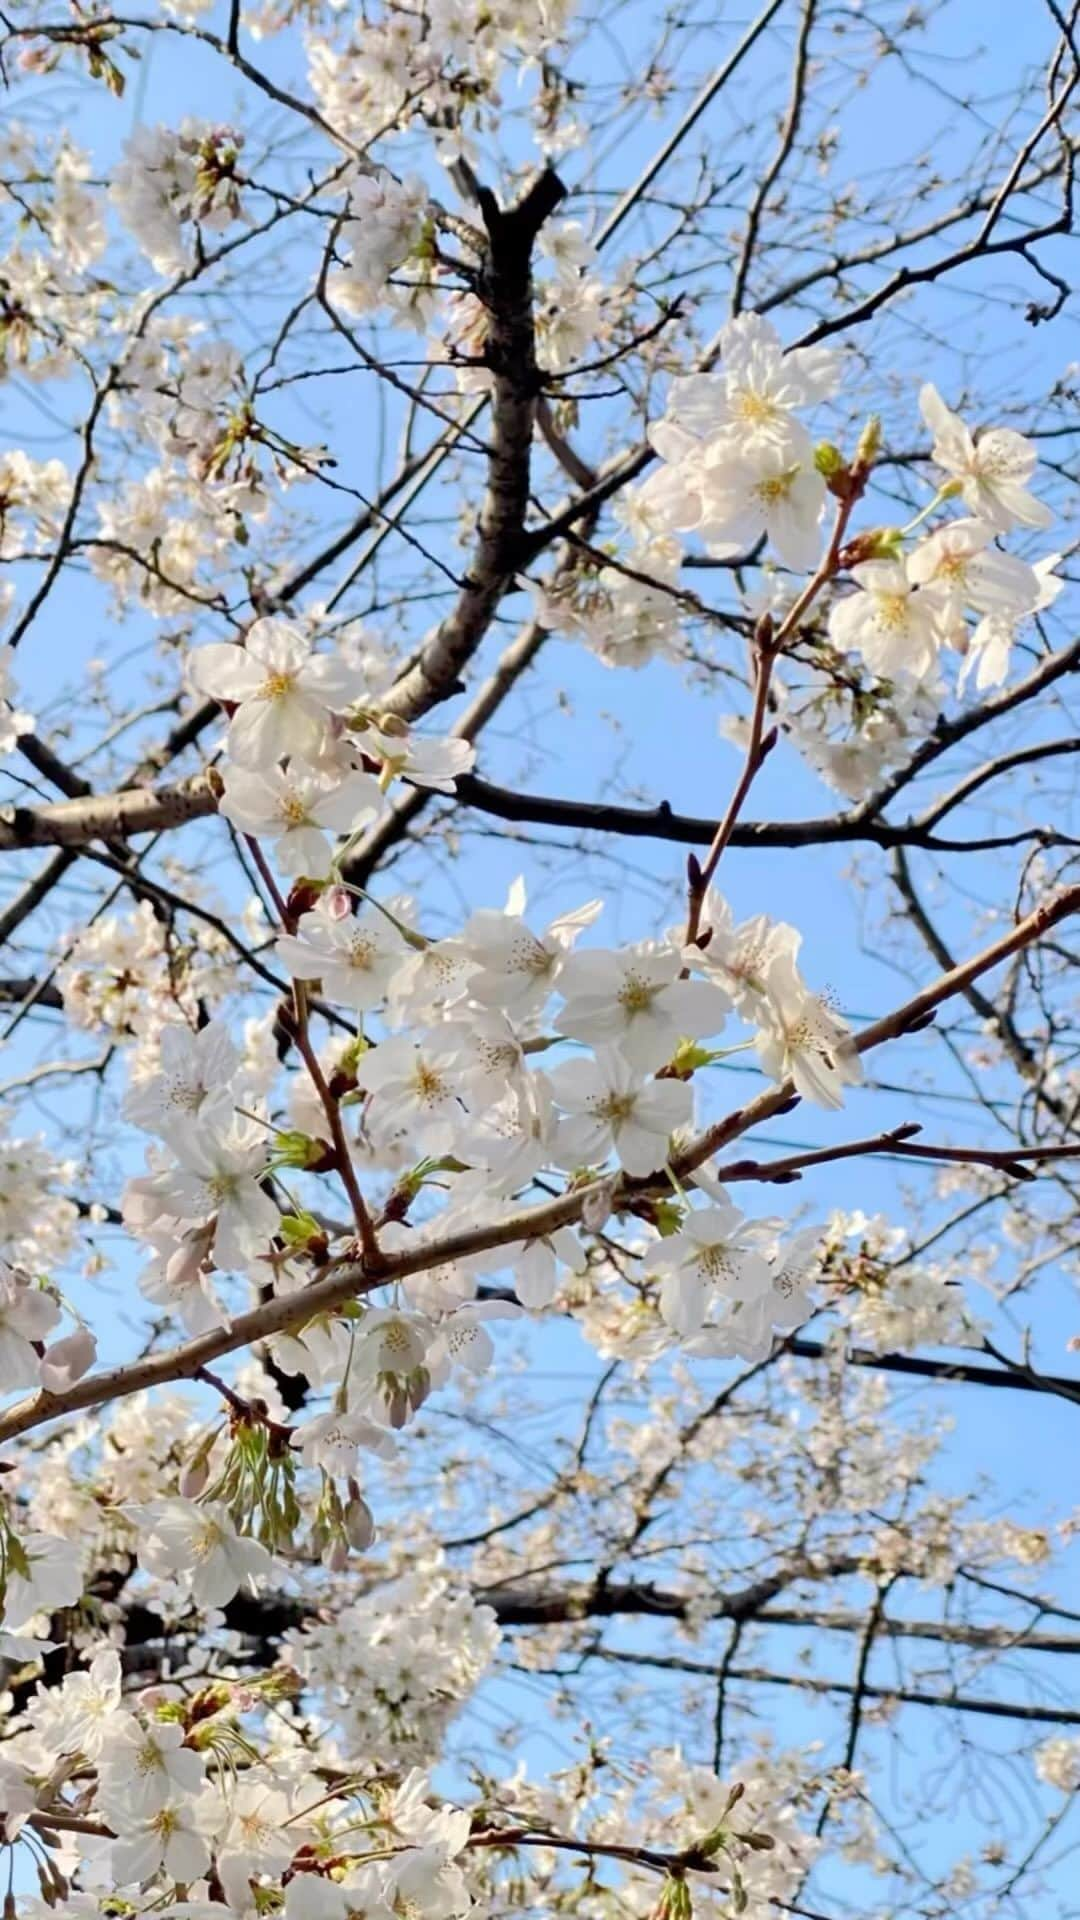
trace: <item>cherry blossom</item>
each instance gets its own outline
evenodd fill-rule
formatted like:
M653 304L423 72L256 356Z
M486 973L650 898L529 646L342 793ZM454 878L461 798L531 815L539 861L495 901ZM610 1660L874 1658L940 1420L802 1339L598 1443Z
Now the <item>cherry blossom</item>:
M626 950L590 950L572 954L563 964L558 985L566 1003L554 1022L557 1031L590 1044L616 1044L630 1064L640 1070L658 1067L670 1059L681 1037L697 1038L716 1033L725 1022L729 1006L728 998L713 982L681 979L683 964L680 954L671 948L642 946Z
M387 172L356 177L349 188L348 215L340 230L340 249L349 264L331 280L334 297L349 313L362 314L381 304L390 275L403 265L423 239L429 199L420 180L397 181Z
M558 1155L565 1166L599 1166L614 1152L629 1175L643 1177L665 1163L671 1133L689 1122L693 1101L692 1089L680 1080L644 1080L618 1051L605 1047L592 1060L572 1059L555 1068L551 1076L554 1098L565 1113L557 1132Z
M957 414L949 410L932 384L924 384L918 400L925 423L934 436L932 456L936 463L957 480L968 511L998 531L1006 531L1016 525L1043 528L1053 524L1053 515L1047 507L1028 491L1027 485L1037 464L1037 455L1029 442L1011 428L992 428L972 434Z
M527 1241L514 1256L515 1289L522 1306L537 1311L550 1304L555 1295L560 1263L574 1272L582 1271L588 1257L572 1229L562 1228L549 1235Z
M695 950L691 958L729 997L743 1019L756 1019L766 995L768 970L773 961L784 957L794 964L801 942L801 934L788 924L773 922L763 913L737 924L729 903L712 892L705 905L704 920L711 933L706 951Z
M295 935L282 935L275 944L280 961L294 979L319 982L328 996L359 1013L372 1010L383 1001L409 951L400 932L393 922L373 908L354 918L332 892L299 919Z
M798 348L785 352L773 326L758 314L745 312L722 328L719 343L721 374L691 375L672 384L665 421L650 430L650 439L665 460L688 450L691 442L711 441L721 434L743 450L770 446L806 462L812 453L812 442L796 411L832 397L840 377L840 361L828 348Z
M858 591L836 602L829 616L829 635L840 648L860 652L873 671L882 676L905 675L917 680L925 679L936 667L939 651L947 636L946 621L951 603L943 586L918 584L914 555L905 563L888 560L865 561L851 570ZM934 563L931 555L930 568L932 577Z
M725 559L752 548L762 536L770 541L784 564L799 572L813 567L820 550L819 525L826 497L825 482L814 466L769 441L740 445L723 436L692 455L686 466L673 468L671 481L660 475L648 483L650 506L659 508L668 527L698 532L710 553Z
M271 767L258 774L238 767L227 771L219 810L244 833L269 836L275 840L275 859L283 873L324 878L330 873L334 851L328 834L349 834L373 819L386 803L377 781L364 771L352 772L336 785L314 775Z
M294 624L279 617L257 620L248 631L244 646L214 643L197 650L191 659L191 677L197 690L235 709L228 730L228 752L240 767L257 771L272 770L277 759L288 754L309 762L317 761L327 743L331 714L345 710L363 691L363 679L333 655L313 653L310 638Z
M110 1649L95 1656L87 1670L66 1675L60 1698L63 1750L71 1753L80 1752L92 1759L99 1759L114 1730L121 1704L122 1678L120 1658L115 1650Z
M146 1881L160 1868L181 1885L199 1880L209 1865L211 1857L210 1837L216 1820L216 1799L208 1795L204 1799L168 1801L144 1818L128 1823L110 1849L111 1868L118 1885L122 1887Z
M187 1578L194 1603L201 1607L221 1607L242 1587L252 1585L267 1573L272 1561L268 1550L254 1539L237 1534L224 1507L211 1503L200 1506L178 1498L154 1503L132 1515L139 1522L139 1563L148 1571L161 1576L180 1574Z
M427 1153L443 1153L451 1148L462 1111L460 1052L435 1029L426 1038L416 1039L405 1035L382 1042L363 1062L363 1078L370 1100L366 1121L381 1137L404 1125L419 1147Z
M993 526L977 519L961 519L948 522L930 535L910 554L907 564L907 577L916 586L937 585L946 591L950 613L967 605L982 614L1002 613L1019 615L1031 610L1039 600L1039 581L1034 569L1020 559L995 547Z
M861 1084L863 1068L848 1028L821 1000L809 992L786 955L771 960L766 976L761 1028L755 1042L763 1070L778 1080L790 1075L800 1095L825 1108L839 1108L843 1103L843 1087Z
M438 737L418 733L398 721L391 732L389 723L367 729L358 736L364 748L379 754L387 778L403 777L414 785L449 794L454 792L456 778L472 769L475 759L475 749L467 740L450 737Z
M0 654L0 755L9 753L20 738L34 729L34 720L32 715L17 708L13 703L17 697L8 654ZM0 613L4 602L0 599Z
M15 442L0 459L0 752L5 758L5 1109L0 1118L0 1653L4 1657L0 1813L13 1904L31 1920L509 1920L535 1912L687 1920L866 1907L992 1913L1062 1871L1076 1742L1024 1736L1032 1788L997 1826L941 1840L949 1753L921 1773L933 1706L973 1745L983 1708L1031 1726L1017 1676L1051 1674L1060 1561L1080 1527L1037 1476L1025 1498L964 1484L950 1411L969 1391L1037 1421L1070 1398L1068 1315L1037 1322L1032 1304L1075 1265L1071 793L1069 555L1033 553L1066 484L1074 366L1045 363L1070 186L1064 124L1077 50L1048 18L1044 98L1025 43L1015 96L956 98L943 177L903 156L905 75L941 56L934 21L893 18L885 96L878 20L753 22L698 93L696 39L640 1L614 24L565 0L164 3L159 16L0 17L0 60L14 109L0 136L0 355ZM979 414L1018 368L1045 396L971 430L928 383L954 356ZM948 275L1006 250L992 300L949 304ZM809 1694L812 1740L781 1745L796 1687ZM1009 333L1013 293L1035 276L1038 298ZM995 159L983 130L1000 122L1021 144ZM819 996L799 967L805 951L837 984ZM142 123L146 73L169 124ZM234 125L184 113L226 99ZM806 1664L825 1626L838 1661ZM866 139L887 106L886 161Z
M436 1336L428 1349L425 1361L434 1387L444 1384L454 1368L461 1367L474 1374L484 1373L495 1359L495 1345L485 1323L495 1320L516 1318L520 1310L513 1303L489 1300L472 1302L456 1307L441 1318Z
M212 1262L216 1223L210 1222L203 1226L186 1229L178 1235L171 1229L150 1228L142 1236L152 1250L152 1257L138 1275L139 1290L146 1299L173 1312L190 1335L196 1335L227 1323L228 1315L224 1304L213 1283Z
M70 1387L93 1366L97 1357L97 1340L87 1327L80 1327L71 1333L60 1338L47 1347L40 1361L40 1374L42 1386L49 1392L61 1393Z
M99 1761L100 1792L103 1809L109 1817L148 1819L166 1806L197 1794L205 1781L206 1759L184 1743L184 1729L175 1721L151 1718L145 1723L127 1714L114 1716L108 1726Z
M249 1881L256 1875L278 1876L289 1866L301 1836L288 1823L295 1818L288 1794L266 1781L256 1779L239 1782L230 1798L227 1822L218 1836L216 1861L218 1874L230 1905L243 1910L250 1897Z
M150 1189L160 1202L160 1212L192 1224L213 1222L213 1253L216 1264L223 1269L246 1269L265 1252L278 1223L278 1209L261 1184L268 1162L266 1134L252 1122L217 1111L173 1140L177 1164L150 1179ZM145 1190L146 1183L130 1182L128 1193L134 1196Z
M966 640L965 655L958 681L958 691L962 692L971 680L978 691L1002 684L1007 678L1013 645L1018 629L1025 619L1053 604L1065 584L1053 571L1060 557L1053 554L1036 563L1031 570L1038 586L1035 601L1018 610L1011 608L987 611Z
M75 1604L82 1592L83 1573L77 1557L72 1554L70 1543L59 1537L34 1531L20 1536L14 1552L9 1538L6 1550L6 1583L3 1590L3 1620L6 1627L16 1634L37 1615Z
M36 1346L60 1319L60 1307L52 1295L33 1286L28 1279L0 1261L0 1391L7 1392L37 1384L41 1377L41 1360Z
M224 1022L214 1020L194 1033L186 1025L172 1024L163 1027L159 1042L161 1070L146 1080L129 1085L124 1102L125 1116L136 1126L168 1138L187 1135L197 1117L218 1113L228 1122L231 1105L229 1091L241 1059Z
M768 1285L768 1270L762 1254L755 1250L755 1239L762 1239L734 1206L726 1204L688 1211L679 1231L650 1248L645 1264L649 1270L661 1274L660 1305L664 1319L678 1333L691 1336L703 1325L711 1298L719 1295L742 1302L755 1299Z
M523 880L518 880L512 885L504 912L483 908L472 913L463 931L463 943L478 966L469 979L469 996L484 1006L496 1006L513 1019L523 1020L538 1012L546 1001L577 938L602 912L602 901L592 901L557 918L539 935L525 923L526 894Z

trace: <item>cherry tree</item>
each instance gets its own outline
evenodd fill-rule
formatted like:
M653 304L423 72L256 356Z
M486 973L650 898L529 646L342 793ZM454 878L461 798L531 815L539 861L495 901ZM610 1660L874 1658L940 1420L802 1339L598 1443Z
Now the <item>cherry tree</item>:
M619 5L166 0L141 12L28 0L0 11L0 371L0 703L4 1078L0 1116L0 1811L10 1913L433 1920L551 1910L665 1919L1071 1911L1080 1769L1073 1438L1079 1081L1073 596L1078 372L1069 358L1080 9L1061 0L1003 11L1008 47L975 0L767 0L756 13Z

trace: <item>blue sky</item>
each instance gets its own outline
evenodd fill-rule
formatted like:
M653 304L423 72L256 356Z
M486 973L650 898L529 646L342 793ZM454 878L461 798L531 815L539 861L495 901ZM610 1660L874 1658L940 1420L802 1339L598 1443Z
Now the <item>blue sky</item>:
M572 797L667 798L677 810L714 817L739 770L738 754L717 733L717 703L662 663L617 677L580 649L555 639L528 683L483 739L480 766L490 778ZM927 84L916 85L889 59L844 102L845 175L882 180L918 146L946 170L970 134L939 89L976 88L986 100L1004 102L1014 85L1017 59L1035 58L1048 38L1040 11L999 2L949 8L933 26ZM907 963L917 961L919 982L931 977L928 960L882 928L852 876L850 849L750 853L732 848L725 857L721 884L740 916L766 910L801 927L805 973L856 1019L875 1017L904 995ZM1038 396L1078 351L1075 316L1033 331L1007 312L997 296L1023 278L1023 270L1009 261L965 272L956 287L920 293L916 308L879 322L871 340L877 361L898 373L913 431L917 383L930 370L949 394L977 362L986 407ZM1036 1521L1075 1504L1076 1410L1062 1401L968 1389L948 1396L956 1431L934 1470L943 1488L968 1485L976 1473L994 1483L993 1507ZM58 116L69 109L78 133L107 171L134 125L176 120L184 111L228 119L239 96L234 80L198 50L172 36L154 43L121 103L55 78L40 99ZM500 904L512 877L524 870L537 912L571 904L597 891L600 863L476 833L459 872L423 865L424 896L434 924L460 922L462 904ZM127 655L133 690L146 671L149 631L141 620L117 629L100 590L81 580L56 595L47 624L19 655L23 702L47 715L57 689L57 658L74 678L89 659ZM989 1126L932 1033L891 1051L882 1075L895 1084L926 1074L953 1105L871 1090L852 1094L842 1124L852 1136L917 1116L940 1137L989 1139ZM879 1210L902 1222L928 1176L879 1158L820 1170L801 1187L770 1193L766 1209L822 1215L833 1205ZM607 940L634 938L676 917L683 855L677 848L636 841L616 850L630 869L610 868L611 907L599 933ZM790 7L782 31L767 36L732 91L710 109L670 175L676 183L697 153L738 143L743 117L776 102L790 42ZM678 116L679 108L638 121L579 194L584 162L570 155L563 166L572 193L566 211L585 219L636 174ZM836 803L788 746L779 748L755 787L750 814L789 817L824 811ZM584 1393L597 1362L571 1330L556 1327L533 1342L535 1379L549 1382L553 1430L571 1372ZM250 315L239 302L212 301L206 316L243 346L294 272L299 285L311 264L286 255L265 261L265 284L253 285ZM1051 1272L1044 1285L1035 1353L1049 1368L1068 1370L1064 1343L1076 1326L1074 1282ZM962 952L977 942L980 901L997 901L1001 870L982 858L965 875L969 893L944 903L944 926ZM724 7L683 34L683 73L704 75L746 24L742 9ZM355 393L355 431L339 473L361 487L371 486L376 456L375 412L370 387ZM62 449L62 435L24 391L11 406L12 434L38 456ZM836 1122L803 1108L772 1125L756 1144L802 1145L836 1137ZM796 1740L810 1735L824 1710L809 1696L774 1693L776 1738ZM110 1239L118 1313L112 1358L135 1344L134 1323L126 1317L131 1261ZM221 862L212 827L193 829L185 844L207 848L226 908L238 913L244 898ZM635 3L617 16L618 41L631 67L645 36L644 11ZM12 1074L58 1044L27 1023L10 1052ZM69 1095L52 1088L31 1103L50 1127L70 1121ZM313 421L338 404L336 389L296 404L282 418ZM596 34L578 56L579 71L606 74L611 48ZM296 69L294 42L261 49L272 72ZM41 919L57 936L79 904L71 896ZM739 1096L753 1081L733 1062L716 1085ZM643 227L628 224L611 259L640 245ZM969 1816L961 1807L956 1824L940 1832L942 1848L955 1846ZM867 849L858 858L864 878L882 872L882 856ZM801 331L806 315L774 316L785 339ZM972 1734L989 1748L999 1738L992 1722L979 1722ZM539 1764L549 1757L538 1733L525 1743ZM1046 264L1060 263L1071 241L1048 245ZM268 135L278 116L259 107L255 125ZM131 738L156 738L162 721L152 717ZM391 583L398 560L391 548L378 578ZM304 137L291 161L299 171L310 156ZM914 1731L932 1757L934 1729ZM444 488L432 494L440 512L453 504ZM720 318L726 290L719 275L714 295ZM870 406L873 383L856 368Z

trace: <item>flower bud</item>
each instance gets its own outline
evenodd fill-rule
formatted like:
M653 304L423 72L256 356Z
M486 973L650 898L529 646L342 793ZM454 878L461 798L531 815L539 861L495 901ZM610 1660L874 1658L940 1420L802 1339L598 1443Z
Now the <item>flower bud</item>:
M840 450L832 443L824 441L817 444L814 449L814 465L818 473L827 480L831 479L846 471L846 463Z
M291 1251L310 1251L325 1243L325 1235L315 1217L305 1211L282 1215L279 1225L279 1230L286 1247Z
M349 1549L346 1540L339 1535L334 1537L323 1554L323 1562L327 1569L334 1573L340 1573L345 1571L349 1562Z
M395 1431L399 1431L406 1425L410 1409L408 1396L404 1384L397 1376L388 1375L383 1378L383 1395L389 1424Z
M903 534L901 529L894 527L876 527L859 534L842 550L841 565L847 570L868 560L897 560L902 552Z
M299 1130L281 1130L275 1136L274 1159L276 1164L300 1170L325 1171L334 1165L332 1150L327 1141L313 1138Z
M166 1263L165 1271L167 1283L178 1291L198 1285L204 1263L209 1259L214 1235L213 1222L208 1225L186 1230Z
M86 1327L81 1328L53 1343L45 1352L40 1363L40 1377L43 1388L49 1392L60 1393L84 1375L96 1360L97 1350L95 1337Z
M322 888L322 883L304 877L296 882L290 890L286 904L286 912L287 922L290 927L304 914L314 909L317 904Z
M430 1394L431 1384L430 1373L426 1367L421 1365L413 1369L407 1377L407 1389L410 1406L414 1412L418 1411Z
M880 417L875 414L870 416L860 436L856 450L856 464L862 467L870 466L879 453L882 443L882 429Z
M182 1499L195 1500L204 1491L209 1479L209 1465L204 1451L200 1452L183 1467L178 1480L178 1491Z
M358 1492L351 1496L344 1510L344 1527L349 1546L358 1552L364 1552L373 1544L375 1537L375 1526L373 1516L366 1502Z
M597 1232L601 1230L611 1215L615 1184L614 1179L607 1179L590 1188L585 1197L582 1208L582 1222L590 1232Z

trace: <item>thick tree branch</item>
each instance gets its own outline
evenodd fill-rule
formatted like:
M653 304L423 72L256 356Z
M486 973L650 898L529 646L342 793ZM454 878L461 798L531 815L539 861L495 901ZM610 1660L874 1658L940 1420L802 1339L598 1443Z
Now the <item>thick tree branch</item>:
M493 375L492 416L486 494L480 511L477 545L463 591L454 609L424 644L416 661L399 679L384 702L388 711L414 720L457 690L462 670L481 643L501 599L524 558L522 543L530 492L531 452L541 382L537 366L531 278L532 249L539 230L566 192L557 175L548 168L514 207L504 212L487 189L479 190L489 244L478 290L488 315L485 357Z

